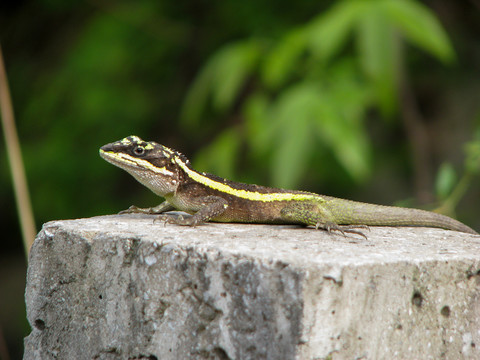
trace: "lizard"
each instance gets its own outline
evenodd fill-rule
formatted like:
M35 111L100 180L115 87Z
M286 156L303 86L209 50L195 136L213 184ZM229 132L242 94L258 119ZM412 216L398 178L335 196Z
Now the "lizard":
M472 234L479 234L474 230L460 222L447 216L425 210L370 204L302 191L282 189L231 181L212 174L196 171L186 157L177 151L152 141L147 142L136 136L128 136L121 140L102 146L99 151L102 158L131 174L135 179L159 196L165 199L160 205L148 208L141 208L133 206L119 213L134 213L157 214L159 218L176 225L196 226L210 221L273 224L293 224L309 226L330 232L351 233L366 237L358 228L367 228L371 226L417 226L441 228ZM174 210L179 210L193 215L188 217L162 214Z

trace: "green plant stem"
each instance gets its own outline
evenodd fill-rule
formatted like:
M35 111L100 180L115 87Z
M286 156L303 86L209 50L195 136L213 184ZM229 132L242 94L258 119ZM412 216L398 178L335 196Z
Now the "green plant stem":
M17 207L22 233L25 252L28 260L28 254L35 238L36 232L33 214L21 153L18 136L16 130L13 110L9 88L4 64L2 51L0 46L0 106L2 122L2 126L4 131L7 153L11 170L13 186L14 188Z
M436 212L449 215L453 215L457 206L459 202L464 196L470 185L474 177L473 173L465 172L451 193L448 197L438 209L436 209Z
M7 344L5 338L3 334L2 328L0 326L0 359L5 360L10 360L10 356L8 350Z

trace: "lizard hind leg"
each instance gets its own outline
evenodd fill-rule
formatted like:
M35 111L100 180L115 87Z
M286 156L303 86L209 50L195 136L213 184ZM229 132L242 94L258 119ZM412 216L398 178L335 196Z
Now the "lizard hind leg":
M281 215L284 220L295 223L300 223L309 226L313 226L317 229L321 229L331 233L335 231L339 232L346 237L347 233L361 236L367 239L367 236L355 228L361 228L368 229L368 226L362 225L341 225L336 223L331 213L325 208L320 205L322 204L306 203L293 203L284 207L281 211Z
M308 203L296 202L287 205L282 209L280 213L283 219L288 222L303 224L307 226L313 226L317 229L321 229L331 231L328 229L333 229L338 226L332 218L332 216L325 208L313 203Z

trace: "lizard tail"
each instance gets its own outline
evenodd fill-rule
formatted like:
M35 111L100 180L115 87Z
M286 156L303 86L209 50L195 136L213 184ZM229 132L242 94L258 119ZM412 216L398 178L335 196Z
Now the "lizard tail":
M418 226L433 227L479 235L475 230L460 222L447 216L424 210L390 206L374 205L347 200L339 199L334 199L334 201L327 201L326 205L338 224L355 225L388 226Z

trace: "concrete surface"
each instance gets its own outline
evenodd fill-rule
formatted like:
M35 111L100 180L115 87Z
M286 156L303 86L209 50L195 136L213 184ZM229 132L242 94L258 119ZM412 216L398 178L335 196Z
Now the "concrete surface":
M227 224L209 224L192 228L154 222L148 215L114 215L87 219L56 221L46 223L37 238L31 252L26 291L27 316L33 330L25 340L25 359L370 359L480 359L480 236L427 228L370 228L367 240L353 236L346 237L294 226Z

